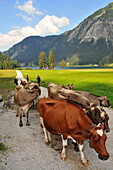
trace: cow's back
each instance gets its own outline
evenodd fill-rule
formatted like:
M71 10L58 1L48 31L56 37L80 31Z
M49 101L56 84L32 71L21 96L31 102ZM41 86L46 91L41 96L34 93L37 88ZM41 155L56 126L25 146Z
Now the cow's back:
M91 92L81 91L75 91L75 92L84 96L85 97L92 103L98 104L99 103L99 99L98 98L100 97L93 94L89 93Z
M38 107L39 111L43 117L44 124L46 128L50 133L55 134L67 134L68 131L68 135L71 135L72 132L76 133L80 131L81 125L79 124L83 124L83 126L85 122L86 123L86 118L88 122L89 121L90 121L89 119L83 110L80 106L74 103L65 101L66 100L60 100L44 98L44 99L39 100ZM85 121L83 122L80 121L84 119Z

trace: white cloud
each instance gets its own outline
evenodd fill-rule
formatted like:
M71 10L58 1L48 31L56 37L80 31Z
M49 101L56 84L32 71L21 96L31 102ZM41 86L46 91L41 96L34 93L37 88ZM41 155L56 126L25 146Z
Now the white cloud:
M40 33L38 34L45 34L52 33L56 33L60 31L59 28L60 27L64 27L70 24L69 21L69 19L65 17L60 18L53 15L53 16L46 15L35 27L36 30L39 30L38 32ZM61 25L61 21L62 19L63 23Z
M60 18L53 15L53 16L46 15L36 26L35 24L35 27L28 26L17 29L14 29L9 32L6 34L4 34L0 33L0 50L2 50L2 51L7 49L12 46L12 45L21 41L26 37L33 35L43 35L52 34L50 33L54 34L58 32L60 32L60 27L64 27L70 24L69 21L69 19L65 17L62 17Z
M21 27L19 26L12 26L13 29L19 29Z
M19 5L19 4L18 0L16 3L16 7L20 10L25 12L30 15L35 15L33 14L42 15L44 14L38 10L37 11L35 7L33 7L33 0L29 0L25 3L23 4L25 5Z
M32 0L28 0L25 4L24 2L24 5L19 5L18 3L17 7L18 9L26 12L27 14L32 15L34 14L36 10L33 6L33 1Z
M16 14L16 16L20 16L25 20L27 21L25 22L31 21L33 19L30 17L28 17L20 13L18 14Z
M36 12L37 15L43 15L43 12L42 12L38 10Z

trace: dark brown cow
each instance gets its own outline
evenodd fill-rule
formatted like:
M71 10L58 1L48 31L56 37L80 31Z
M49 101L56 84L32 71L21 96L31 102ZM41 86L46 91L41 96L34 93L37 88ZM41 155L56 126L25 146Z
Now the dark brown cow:
M87 98L90 102L91 103L93 103L97 105L98 106L111 107L111 105L107 97L108 96L98 96L88 92L84 91L74 91L77 93L82 95Z
M71 103L64 100L59 100L47 98L41 98L43 99L39 99L38 108L42 123L42 126L47 129L44 131L46 132L46 130L51 133L52 134L61 134L62 138L63 145L63 149L61 154L62 160L66 160L65 149L67 145L67 139L69 138L73 140L74 142L78 142L79 144L79 148L80 150L82 163L87 166L89 164L88 163L85 158L83 151L83 141L87 139L90 139L90 142L93 147L98 154L100 159L103 160L107 160L109 157L109 155L107 151L105 146L106 136L104 132L104 126L102 123L100 127L95 126L92 122L87 116L83 109L78 105L74 103L74 104Z
M23 109L23 116L27 115L26 116L26 125L29 126L30 124L28 118L28 111L31 106L32 106L34 99L38 99L39 95L41 94L41 90L38 84L36 83L32 83L29 85L29 89L24 88L24 86L20 85L21 86L16 86L15 89L14 99L15 103L17 106L17 111L16 116L19 116L20 117L20 121L19 126L23 126L22 119L21 109L22 111Z
M49 83L47 90L48 88L48 96L54 99L65 99L73 101L77 103L83 107L84 109L86 106L90 106L90 103L88 99L81 95L77 93L75 93L75 91L63 88L62 87L55 84L51 82L52 83Z
M90 106L86 107L85 110L85 111L87 115L91 120L94 124L98 125L100 123L104 123L104 128L105 132L109 132L110 130L108 123L109 117L106 112L102 107L98 107L93 103L91 103Z

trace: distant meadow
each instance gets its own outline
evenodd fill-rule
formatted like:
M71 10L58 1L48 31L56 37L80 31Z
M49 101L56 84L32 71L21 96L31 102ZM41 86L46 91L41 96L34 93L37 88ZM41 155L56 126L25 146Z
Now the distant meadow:
M37 78L38 74L41 78L41 86L46 87L47 87L50 82L52 82L59 85L66 85L72 83L73 83L74 87L74 90L87 91L100 96L106 95L111 103L113 108L113 69L71 69L67 70L21 70L20 69L25 79L28 74L29 76L29 80L32 82L37 82ZM4 101L10 91L13 90L14 90L15 85L14 85L13 81L16 76L16 71L14 70L0 70L0 94L2 94L4 99Z

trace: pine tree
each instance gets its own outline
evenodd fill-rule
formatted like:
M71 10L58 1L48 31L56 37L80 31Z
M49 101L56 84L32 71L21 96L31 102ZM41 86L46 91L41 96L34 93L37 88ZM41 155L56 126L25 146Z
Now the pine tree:
M41 51L39 55L39 69L45 69L47 66L47 59L45 55L45 52Z
M54 67L55 62L55 58L52 50L52 48L49 53L49 60L48 65L49 69L54 69L55 65Z
M63 58L60 64L60 65L62 68L62 70L65 66L65 62Z

